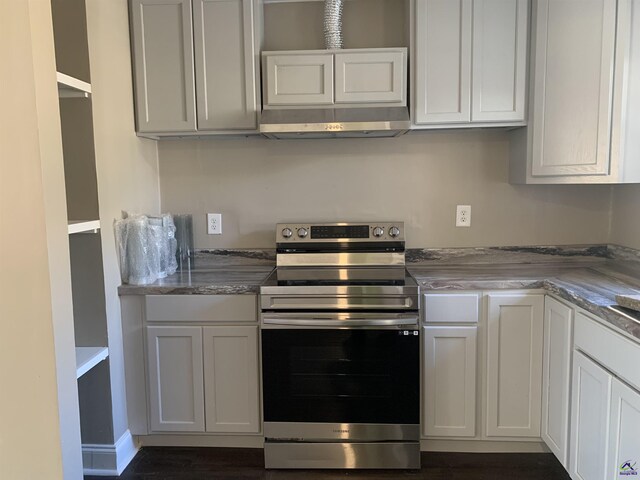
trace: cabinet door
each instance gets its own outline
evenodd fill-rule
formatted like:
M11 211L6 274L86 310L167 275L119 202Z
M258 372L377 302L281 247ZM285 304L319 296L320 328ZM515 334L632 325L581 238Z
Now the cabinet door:
M613 477L605 474L606 452L608 438L611 389L612 377L608 372L576 350L573 356L572 402L570 453L570 467L569 472L573 480L609 480Z
M424 331L424 380L423 409L425 417L424 434L428 436L444 436L471 437L475 436L476 384L476 348L477 326L425 326Z
M256 71L254 41L254 17L253 0L194 0L194 39L196 74L197 110L198 130L257 129Z
M335 53L335 103L389 103L406 104L406 73L405 63L406 55L405 51L385 51L379 52Z
M564 467L568 468L568 440L570 401L571 365L573 309L547 296L545 300L544 326L543 375L542 389L543 393L542 410L542 438Z
M139 132L183 132L196 130L191 0L131 0L131 9L135 83L137 128Z
M473 82L472 95L473 100L471 120L475 122L510 121L524 121L525 117L528 19L528 0L473 0Z
M202 328L196 327L149 326L147 330L147 346L149 381L149 398L151 430L156 432L169 431L204 432L204 404L202 348Z
M609 440L608 447L608 460L606 470L606 478L618 480L638 475L640 468L640 429L640 393L627 386L615 378L612 384L612 391Z
M487 376L487 436L520 437L540 437L543 336L543 314L544 296L535 294L488 294Z
M532 174L536 176L571 175L606 175L609 171L609 157L615 37L616 33L616 0L567 1L563 0L540 0L537 4L537 15L535 57L533 148L532 153Z
M266 82L266 104L270 106L305 105L318 105L333 104L334 100L333 86L334 82L333 55L328 53L312 54L278 55L269 54L265 56Z
M416 105L414 119L417 124L469 122L471 118L470 113L471 61L472 0L416 0L416 57Z
M236 326L216 327L204 327L204 346L206 417L206 428L207 432L226 433L260 433L259 408L260 403L259 396L258 341L258 326Z

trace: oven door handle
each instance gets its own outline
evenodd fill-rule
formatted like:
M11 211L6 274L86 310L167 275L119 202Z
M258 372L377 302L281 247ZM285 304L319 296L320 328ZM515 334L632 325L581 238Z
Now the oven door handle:
M295 318L271 318L267 317L262 319L265 326L272 325L308 327L362 327L377 326L386 327L399 326L416 327L418 323L417 317L392 319L390 318L354 319L346 319L342 320L315 318L311 319Z

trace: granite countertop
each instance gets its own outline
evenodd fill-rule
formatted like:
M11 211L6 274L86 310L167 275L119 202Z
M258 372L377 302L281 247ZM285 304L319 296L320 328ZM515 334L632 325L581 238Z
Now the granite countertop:
M409 270L423 290L487 290L510 289L542 289L582 308L636 338L640 340L640 315L631 312L627 315L611 309L617 303L615 298L616 294L640 294L640 272L613 260L598 260L589 265L582 262L567 262L536 264L511 264L489 265L485 264L465 265L440 265L428 266L424 265L410 266Z
M148 285L132 285L126 284L119 286L119 295L195 294L257 294L261 283L268 277L274 267L267 266L227 265L218 267L199 267L188 270L179 271L172 275Z
M458 249L413 249L407 252L407 268L423 290L471 290L540 289L571 302L634 337L640 340L640 314L618 312L609 308L617 304L615 296L620 294L633 295L640 294L640 252L622 247L606 246L569 247L509 247ZM119 295L190 294L258 294L260 285L272 271L275 265L275 250L216 250L198 252L191 267L149 285L123 285L119 287Z

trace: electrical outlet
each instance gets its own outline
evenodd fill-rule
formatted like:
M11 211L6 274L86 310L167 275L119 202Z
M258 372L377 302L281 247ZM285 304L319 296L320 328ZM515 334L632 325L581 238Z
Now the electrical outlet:
M222 215L218 213L207 213L207 233L211 235L222 235Z
M471 227L471 205L458 205L456 212L456 227Z

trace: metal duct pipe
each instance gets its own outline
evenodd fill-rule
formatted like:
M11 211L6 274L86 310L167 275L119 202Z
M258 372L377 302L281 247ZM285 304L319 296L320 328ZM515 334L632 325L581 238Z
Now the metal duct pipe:
M339 49L343 48L342 24L343 4L343 0L325 0L324 15L324 27L325 45L326 49Z

